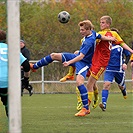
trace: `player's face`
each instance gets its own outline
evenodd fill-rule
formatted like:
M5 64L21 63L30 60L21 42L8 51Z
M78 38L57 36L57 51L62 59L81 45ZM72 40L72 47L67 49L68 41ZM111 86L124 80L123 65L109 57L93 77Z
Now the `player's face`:
M80 34L84 37L89 35L90 34L90 30L87 30L83 27L85 26L80 26Z
M101 19L100 22L100 26L101 30L107 29L111 27L108 26L110 26L106 21L105 19Z
M20 48L23 48L24 47L24 43L22 42L20 42Z

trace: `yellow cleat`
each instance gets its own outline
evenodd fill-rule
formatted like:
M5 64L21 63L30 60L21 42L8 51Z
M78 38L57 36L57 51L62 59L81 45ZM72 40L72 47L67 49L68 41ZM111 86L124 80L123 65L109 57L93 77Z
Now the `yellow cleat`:
M93 101L92 108L94 109L98 106L99 96L98 99Z
M77 111L80 111L82 108L82 102L78 102L77 105Z
M67 75L59 80L61 81L59 82L65 82L67 80L74 80L74 76Z
M79 112L74 115L77 116L85 116L89 114L90 114L90 110L85 109L87 108L82 108Z
M127 99L127 96L123 96L124 99Z

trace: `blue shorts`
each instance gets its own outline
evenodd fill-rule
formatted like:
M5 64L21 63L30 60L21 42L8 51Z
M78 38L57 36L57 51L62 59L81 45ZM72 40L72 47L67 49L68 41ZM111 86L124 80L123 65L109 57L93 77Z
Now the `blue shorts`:
M104 82L108 81L112 83L113 81L114 79L115 81L115 82L121 86L124 86L125 84L125 72L117 72L109 71L105 71L104 76Z
M76 62L72 64L70 64L70 66L74 66L76 69L76 75L82 75L85 79L87 74L87 73L90 68L91 64L88 64L81 60L81 61ZM68 61L76 57L77 55L76 54L68 53L62 53L62 62Z

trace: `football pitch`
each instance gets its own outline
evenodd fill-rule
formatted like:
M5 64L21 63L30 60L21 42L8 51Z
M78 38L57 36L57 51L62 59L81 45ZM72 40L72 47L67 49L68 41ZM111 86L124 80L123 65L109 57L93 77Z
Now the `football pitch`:
M88 115L84 117L75 117L74 114L77 113L76 108L76 94L33 94L33 96L29 97L29 95L25 94L22 98L22 133L129 133L133 131L133 101L132 94L128 94L128 98L124 99L121 93L117 94L110 94L109 97L106 110L104 113L98 106L95 110L91 108L91 113ZM8 131L8 121L4 113L4 108L1 102L0 103L0 133L7 133ZM99 102L100 100L101 102L101 96L100 98Z

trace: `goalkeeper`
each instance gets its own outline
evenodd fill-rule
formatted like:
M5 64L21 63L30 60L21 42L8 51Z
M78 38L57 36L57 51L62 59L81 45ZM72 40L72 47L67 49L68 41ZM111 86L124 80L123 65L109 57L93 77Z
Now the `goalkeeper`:
M1 100L4 106L5 106L5 111L8 118L8 45L6 43L6 32L5 32L2 30L0 30L0 65L1 63L0 68L0 94ZM22 67L23 65L24 73L24 78L22 82L23 82L23 86L24 84L27 88L29 84L29 77L30 65L26 58L20 53L20 63Z

